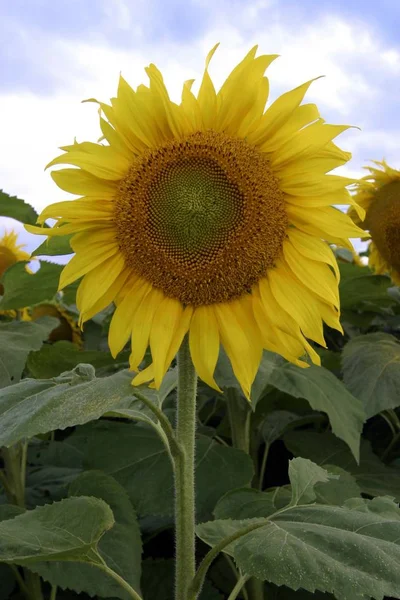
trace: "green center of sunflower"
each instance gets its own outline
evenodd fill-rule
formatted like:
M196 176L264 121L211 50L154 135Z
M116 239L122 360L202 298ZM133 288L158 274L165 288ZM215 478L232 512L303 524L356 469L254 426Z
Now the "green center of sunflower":
M383 186L375 193L373 202L367 211L366 224L370 231L372 239L381 255L390 266L400 273L400 181L393 181Z
M239 223L242 213L242 196L237 186L228 179L223 169L209 158L199 156L171 162L154 180L149 187L149 195L152 200L149 206L149 212L157 235L165 247L177 256L186 257L211 253L228 238L232 229Z
M195 133L182 140L173 140L158 148L150 150L137 159L120 185L116 200L115 222L120 249L131 268L169 296L177 298L184 304L199 305L232 300L247 292L272 267L281 253L288 223L283 194L265 156L244 140L233 138L221 133L208 131Z

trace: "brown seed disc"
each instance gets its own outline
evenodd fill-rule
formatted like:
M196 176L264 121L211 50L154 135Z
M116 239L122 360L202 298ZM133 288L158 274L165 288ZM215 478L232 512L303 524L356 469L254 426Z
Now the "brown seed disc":
M184 140L173 140L156 149L149 150L137 159L120 185L115 204L115 223L120 249L130 267L170 297L178 298L184 305L201 305L228 301L241 296L271 268L280 254L288 225L284 197L270 167L267 157L244 140L211 131L193 133Z
M388 264L400 273L400 181L394 181L383 186L375 193L373 201L368 210L365 223L370 230L371 236L379 252Z

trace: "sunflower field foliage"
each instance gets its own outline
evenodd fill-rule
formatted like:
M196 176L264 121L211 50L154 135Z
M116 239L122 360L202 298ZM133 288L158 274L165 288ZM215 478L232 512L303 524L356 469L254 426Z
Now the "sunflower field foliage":
M207 69L215 49L209 54L197 97L190 81L184 84L181 104L172 103L156 66L146 68L150 84L133 91L122 77L111 104L99 103L102 140L64 146L51 174L58 186L79 198L51 205L40 214L24 201L0 190L0 214L23 224L28 232L48 237L29 255L12 231L0 240L0 600L66 600L97 598L128 600L380 600L400 597L400 191L400 173L382 162L359 182L329 172L351 158L332 141L349 126L327 125L315 105L302 103L311 81L281 96L265 110L270 85L263 72L276 57L249 53L216 93ZM355 252L349 238L372 238L362 257Z

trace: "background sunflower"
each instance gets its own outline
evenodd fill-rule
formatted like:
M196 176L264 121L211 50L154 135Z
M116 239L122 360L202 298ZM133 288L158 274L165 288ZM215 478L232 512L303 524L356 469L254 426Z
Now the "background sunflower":
M370 231L371 241L369 248L369 264L376 273L381 274L388 273L395 284L400 285L400 171L392 168L384 161L373 161L378 167L364 167L369 171L368 175L358 181L354 200L366 211L365 221L361 221L353 208L349 211L355 223Z

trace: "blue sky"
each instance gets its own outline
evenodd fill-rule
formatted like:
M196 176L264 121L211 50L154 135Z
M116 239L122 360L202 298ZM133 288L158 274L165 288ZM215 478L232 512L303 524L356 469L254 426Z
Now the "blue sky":
M221 83L232 67L254 43L259 43L261 53L277 53L282 56L269 69L271 98L315 76L326 74L311 88L308 98L318 103L322 115L328 122L351 124L361 127L361 131L353 129L342 136L341 146L353 152L353 159L343 172L358 177L368 160L385 158L395 167L400 168L400 118L399 114L400 78L400 2L396 0L369 2L358 0L248 0L11 0L0 3L0 16L3 31L0 52L0 109L2 113L2 142L0 152L0 187L29 201L40 211L46 204L67 198L44 171L44 165L58 153L57 148L71 142L74 138L96 140L99 134L96 107L79 102L93 96L106 100L114 94L120 70L134 86L146 80L143 68L150 62L155 62L163 72L173 98L178 100L183 80L201 76L206 52L219 40L221 45L212 64L211 73L217 84ZM30 249L36 246L37 240L22 234ZM0 231L10 226L10 221L1 220Z

